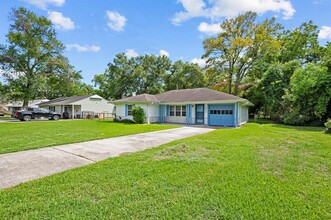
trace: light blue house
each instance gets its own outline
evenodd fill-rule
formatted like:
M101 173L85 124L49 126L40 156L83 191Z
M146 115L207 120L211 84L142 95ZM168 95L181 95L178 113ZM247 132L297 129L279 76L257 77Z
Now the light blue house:
M206 88L193 89L173 90L155 95L143 94L122 99L115 101L116 107L116 116L124 117L132 117L131 115L133 106L141 106L144 110L146 117L148 123L177 123L190 125L193 124L203 124L213 126L238 127L248 121L248 107L253 105L252 103L245 99L232 95Z

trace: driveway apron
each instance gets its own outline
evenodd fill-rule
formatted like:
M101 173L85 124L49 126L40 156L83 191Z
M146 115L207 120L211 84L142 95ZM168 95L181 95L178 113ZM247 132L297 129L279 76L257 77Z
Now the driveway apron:
M183 127L179 128L153 132L152 132L112 138L78 143L32 150L18 152L0 155L0 189L11 187L24 182L44 177L67 170L97 162L111 157L115 157L127 153L131 153L154 147L176 140L192 136L209 132L215 129L209 128Z

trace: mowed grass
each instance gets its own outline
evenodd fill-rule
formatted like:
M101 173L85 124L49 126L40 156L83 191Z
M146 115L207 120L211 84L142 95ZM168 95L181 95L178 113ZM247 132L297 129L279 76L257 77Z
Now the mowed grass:
M202 135L177 141L152 149L107 160L91 165L23 184L13 188L0 191L0 219L331 219L331 135L325 134L322 128L294 127L266 124L253 124L246 124L242 129L221 129Z
M143 124L145 125L128 124L116 123L108 121L88 120L79 120L75 121L69 120L71 121L46 121L22 122L0 123L0 154L45 147L80 142L92 140L108 138L139 133L175 128L175 126L151 124L153 125Z
M12 120L16 120L10 116L12 115L9 115L5 114L4 116L0 116L0 121L3 120L3 121Z

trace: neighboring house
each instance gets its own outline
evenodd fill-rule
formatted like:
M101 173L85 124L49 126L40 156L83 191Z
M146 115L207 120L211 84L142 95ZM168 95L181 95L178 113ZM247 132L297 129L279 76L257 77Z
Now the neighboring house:
M88 115L93 117L101 113L113 113L114 105L105 99L98 95L87 95L85 96L79 96L65 97L54 99L44 103L40 103L39 107L46 108L52 111L58 112L63 114L64 113L70 118L81 118Z
M7 103L4 103L0 101L0 113L9 113L7 106L6 108Z
M12 102L8 103L5 107L9 110L8 111L12 112L22 110L23 106L23 102L22 101L18 101L16 102ZM41 103L49 101L48 99L39 99L41 100L37 100L29 101L28 106L28 107L33 108L37 108L40 103L41 105Z
M248 107L253 105L252 103L245 99L236 96L206 88L198 88L196 89L192 89L174 90L155 95L143 94L114 101L116 105L116 116L125 117L131 117L133 106L141 106L144 110L146 117L148 123L178 123L190 125L191 124L201 124L217 126L236 127L240 126L248 121Z

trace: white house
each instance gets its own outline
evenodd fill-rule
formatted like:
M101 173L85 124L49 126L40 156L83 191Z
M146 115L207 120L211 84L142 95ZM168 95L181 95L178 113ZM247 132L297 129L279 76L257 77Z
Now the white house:
M143 94L114 101L116 105L116 116L125 117L132 117L131 115L133 106L141 106L144 110L148 123L178 123L190 125L193 124L202 124L214 126L238 127L248 121L248 107L253 105L252 103L245 99L232 95L206 88L199 88L193 89L174 90L155 95Z
M85 96L80 96L64 97L51 100L40 104L39 107L48 109L52 111L63 113L67 114L69 118L81 118L88 115L94 116L101 113L105 113L112 114L114 110L114 105L107 100L98 95L87 95Z
M12 102L8 103L5 107L9 110L8 111L12 112L22 110L23 104L23 102L21 101L15 101L17 102ZM44 102L50 101L47 99L41 99L39 100L35 100L29 101L28 105L29 106L27 107L34 108L38 107L38 105Z

